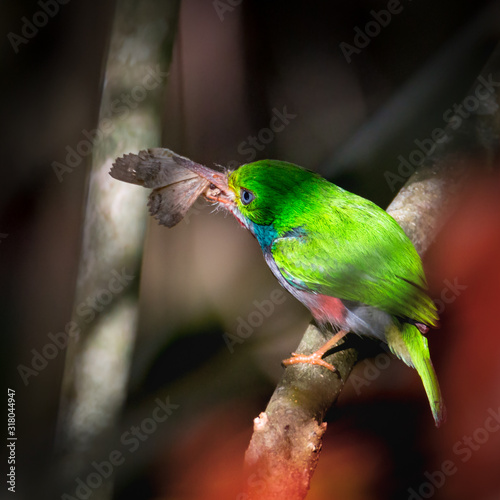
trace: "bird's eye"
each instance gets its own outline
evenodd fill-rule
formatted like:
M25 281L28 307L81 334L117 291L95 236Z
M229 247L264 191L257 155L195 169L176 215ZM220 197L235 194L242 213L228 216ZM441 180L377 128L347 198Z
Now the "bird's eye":
M243 205L247 205L251 203L255 198L255 196L251 191L242 188L240 192L240 198Z

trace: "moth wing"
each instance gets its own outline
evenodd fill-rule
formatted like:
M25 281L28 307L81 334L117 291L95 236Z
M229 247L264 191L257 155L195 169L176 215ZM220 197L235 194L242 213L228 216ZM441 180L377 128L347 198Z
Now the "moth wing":
M187 167L198 164L186 158L181 156L168 149L162 148L152 148L150 149L141 151L137 154L127 154L122 157L116 159L110 171L110 175L116 179L126 182L143 186L147 188L155 189L191 179L196 175Z
M164 225L170 228L174 226L182 220L191 206L209 185L208 181L191 173L192 177L188 179L182 180L161 188L155 189L150 193L148 205L150 214L156 218L160 224Z

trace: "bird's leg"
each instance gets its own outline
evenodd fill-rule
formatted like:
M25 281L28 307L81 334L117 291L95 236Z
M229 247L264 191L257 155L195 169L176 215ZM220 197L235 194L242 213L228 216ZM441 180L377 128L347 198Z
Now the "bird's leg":
M282 364L286 366L302 363L318 365L326 368L333 372L337 370L332 364L328 363L322 359L326 352L336 345L348 332L347 330L341 330L330 338L323 346L313 353L309 355L293 353L291 357L282 361Z

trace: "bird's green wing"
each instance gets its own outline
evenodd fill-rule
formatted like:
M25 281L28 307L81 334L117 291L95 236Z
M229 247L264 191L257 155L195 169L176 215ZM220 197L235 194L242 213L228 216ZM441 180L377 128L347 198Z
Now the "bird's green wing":
M294 228L281 232L271 248L273 257L281 273L291 285L318 293L373 306L394 315L430 325L435 325L437 318L436 307L425 291L426 284L420 258L412 244L396 221L384 211L371 202L345 191L340 196L337 190L334 199L322 198L320 211L317 203L312 203L310 209L302 211L294 220Z

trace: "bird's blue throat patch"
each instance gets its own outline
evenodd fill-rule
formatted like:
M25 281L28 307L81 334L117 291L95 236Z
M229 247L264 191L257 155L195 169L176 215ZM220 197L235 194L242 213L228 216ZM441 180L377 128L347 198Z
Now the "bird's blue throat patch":
M255 236L259 243L263 251L269 251L274 239L278 237L278 234L274 227L270 225L268 226L260 225L253 223L251 223L250 229Z
M249 228L255 236L264 252L270 251L274 240L279 237L284 238L290 238L301 239L305 238L306 234L305 230L301 227L292 228L280 236L276 230L272 225L260 225L250 222Z

